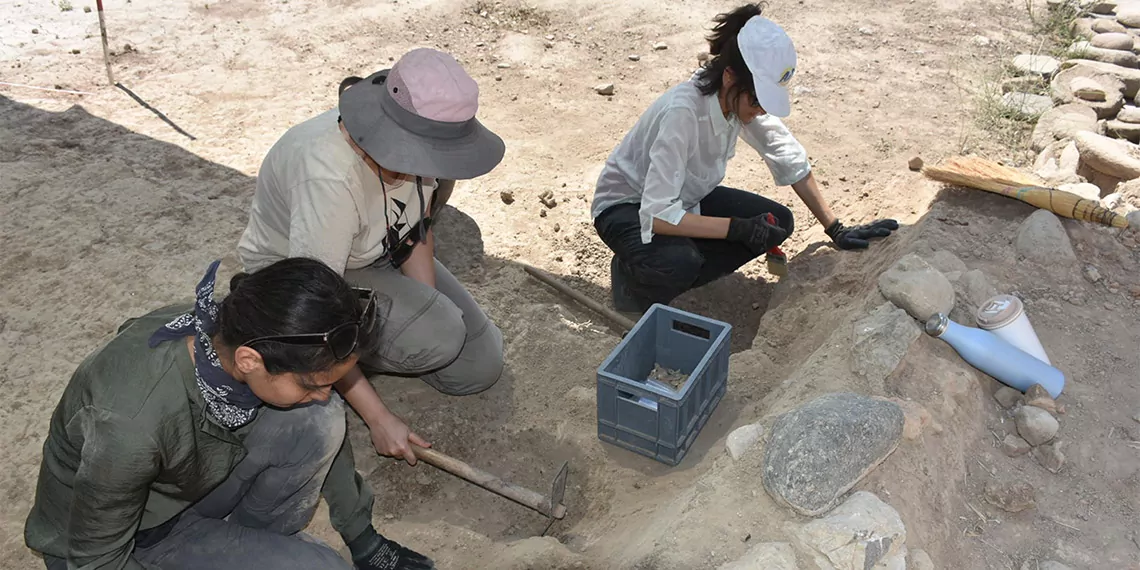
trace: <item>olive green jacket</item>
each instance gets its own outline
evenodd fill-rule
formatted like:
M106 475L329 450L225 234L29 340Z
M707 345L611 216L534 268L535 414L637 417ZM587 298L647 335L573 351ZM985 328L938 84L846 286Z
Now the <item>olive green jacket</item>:
M167 307L124 323L116 337L81 363L68 384L53 415L44 448L35 501L25 527L25 542L33 550L69 561L69 568L144 570L132 557L136 532L166 523L221 483L246 454L241 441L242 430L230 431L212 422L205 411L189 352L183 342L166 342L153 349L147 345L152 333L175 317L190 310L189 306ZM370 523L372 497L353 468L351 453L342 449L326 479L325 496L338 512L332 515L334 526L352 539Z

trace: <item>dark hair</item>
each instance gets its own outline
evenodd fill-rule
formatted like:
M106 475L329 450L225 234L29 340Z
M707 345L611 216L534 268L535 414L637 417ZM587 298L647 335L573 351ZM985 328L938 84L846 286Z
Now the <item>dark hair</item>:
M706 96L718 93L723 86L723 77L725 69L730 69L737 78L726 98L734 103L744 93L754 98L754 87L752 75L744 60L737 43L737 35L751 17L761 15L765 3L752 3L741 6L730 12L719 14L713 19L716 24L708 38L710 59L704 63L698 74L696 83L701 94Z
M320 261L304 258L286 258L250 274L239 273L230 280L230 292L220 304L218 334L224 346L235 348L255 338L269 336L323 333L345 323L358 320L363 309L356 294L342 276ZM261 355L266 369L270 374L319 372L332 368L337 362L328 347L267 342L258 343L255 348ZM373 339L359 339L358 348L371 346Z

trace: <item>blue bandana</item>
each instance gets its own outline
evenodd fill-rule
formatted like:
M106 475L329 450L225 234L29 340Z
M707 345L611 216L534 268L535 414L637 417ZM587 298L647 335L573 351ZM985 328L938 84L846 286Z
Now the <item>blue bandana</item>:
M149 339L149 344L152 349L163 342L177 340L195 334L194 352L196 381L210 415L217 423L229 429L235 429L249 423L255 417L257 408L263 403L245 384L237 381L225 371L212 344L211 335L217 332L218 305L213 298L217 268L221 264L219 260L212 262L196 289L196 301L193 312L182 315L155 331Z

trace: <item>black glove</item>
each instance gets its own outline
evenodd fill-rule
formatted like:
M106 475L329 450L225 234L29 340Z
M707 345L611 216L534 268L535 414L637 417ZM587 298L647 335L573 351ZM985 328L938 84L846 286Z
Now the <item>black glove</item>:
M730 218L726 240L744 245L753 255L758 256L783 242L787 237L787 233L783 228L768 221L770 214L765 214L750 218Z
M899 226L896 220L890 219L882 219L868 224L847 228L838 219L826 229L826 233L840 249L863 249L868 247L870 238L885 237L890 236L892 231L897 230Z
M434 570L434 564L430 559L395 542L382 536L370 526L363 534L348 545L352 554L354 565L357 570Z

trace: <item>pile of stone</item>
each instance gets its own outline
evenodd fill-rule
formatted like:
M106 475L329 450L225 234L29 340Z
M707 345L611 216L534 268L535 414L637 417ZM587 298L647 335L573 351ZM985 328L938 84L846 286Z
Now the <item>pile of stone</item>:
M1073 21L1073 31L1080 39L1068 49L1069 59L1062 61L1048 56L1025 54L1016 56L1012 63L1019 76L1003 84L1005 106L1018 113L1038 117L1032 136L1032 148L1040 153L1034 165L1034 173L1048 185L1100 202L1102 206L1124 215L1140 209L1140 183L1127 184L1140 178L1140 71L1140 2L1107 0L1093 2L1082 0L1080 9L1092 15ZM1061 6L1064 0L1050 2L1053 7ZM1034 94L1034 89L1047 91L1048 95Z
M1019 457L1028 454L1032 455L1042 467L1053 473L1059 473L1066 459L1061 451L1061 441L1056 438L1060 425L1055 415L1062 411L1044 388L1039 385L1033 385L1024 395L1016 389L1003 387L995 392L994 397L1002 407L1011 413L1017 432L1005 435L1001 445L1002 450L1008 457Z

